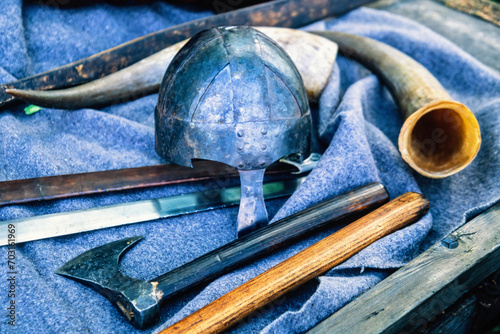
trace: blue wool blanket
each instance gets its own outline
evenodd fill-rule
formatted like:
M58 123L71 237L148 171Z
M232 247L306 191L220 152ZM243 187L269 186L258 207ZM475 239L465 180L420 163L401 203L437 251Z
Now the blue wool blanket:
M431 211L420 221L377 242L336 268L279 299L230 330L236 333L293 333L307 330L371 287L476 213L497 201L500 194L500 77L449 41L415 22L377 10L362 8L341 17L316 24L315 29L327 29L364 35L388 43L419 61L437 77L453 98L466 104L475 114L480 124L483 142L477 158L468 168L453 176L438 181L415 174L402 160L397 149L397 137L403 121L392 97L376 76L355 62L339 56L318 106L314 111L320 146L324 149L324 156L302 186L289 199L268 201L268 211L275 220L374 180L383 183L393 198L407 191L421 192L431 200ZM92 333L155 332L175 322L331 233L335 228L310 237L172 300L161 311L161 321L152 328L142 331L133 328L106 299L87 287L53 273L58 267L83 252L100 245L126 237L144 234L145 238L122 259L122 270L130 276L147 280L155 277L235 239L237 208L228 208L185 216L21 244L17 246L16 315L15 328L8 324L7 247L1 247L0 333ZM28 117L20 105L0 112L0 181L63 174L143 166L164 163L154 152L154 111L157 94L130 102L99 109L62 110L46 109ZM8 82L60 66L160 29L211 14L210 12L158 2L120 6L97 4L65 9L14 0L3 0L0 15L0 82ZM0 208L0 220L5 220L173 195L210 188L211 184L201 183L93 196Z

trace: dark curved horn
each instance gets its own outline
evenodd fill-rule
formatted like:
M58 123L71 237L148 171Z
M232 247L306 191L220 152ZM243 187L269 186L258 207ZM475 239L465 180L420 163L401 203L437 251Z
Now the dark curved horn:
M109 105L115 103L127 102L158 91L163 75L175 54L188 41L185 40L146 58L141 61L122 70L83 85L61 90L41 91L13 89L7 89L6 92L27 102L38 106L50 108L73 109ZM337 52L336 44L318 36L313 35L298 30L282 28L267 27L258 29L276 41L291 57L298 69L303 79L309 99L315 100L319 97L328 80Z

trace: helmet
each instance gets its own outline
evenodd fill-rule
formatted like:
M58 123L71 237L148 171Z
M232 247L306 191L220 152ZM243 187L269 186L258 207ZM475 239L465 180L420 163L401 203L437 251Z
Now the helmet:
M293 153L308 154L310 149L311 115L304 85L298 71L286 52L267 36L248 26L212 28L198 33L177 53L167 70L161 83L158 101L155 112L156 140L155 146L157 153L168 161L180 165L192 167L191 159L206 159L225 163L243 171L258 171L262 175L265 168L278 159ZM249 177L256 183L260 177ZM242 191L242 203L245 195Z

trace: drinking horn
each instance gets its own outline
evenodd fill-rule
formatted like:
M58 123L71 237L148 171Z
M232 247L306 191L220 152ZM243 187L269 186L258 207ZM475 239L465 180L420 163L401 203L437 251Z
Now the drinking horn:
M477 154L481 143L481 138L479 125L473 113L463 104L453 100L439 82L429 71L416 61L403 53L388 45L369 38L338 32L323 31L314 33L337 43L342 54L358 61L378 75L389 88L394 98L399 105L405 120L399 135L398 144L402 157L409 165L419 173L430 178L444 178L460 171L470 164Z
M347 56L359 61L376 73L389 88L393 96L399 105L406 120L401 128L398 146L404 160L419 173L430 178L443 178L458 172L470 164L478 152L481 141L479 125L473 113L464 105L452 99L436 78L420 64L405 54L383 43L364 37L331 31L313 32L339 44L340 50ZM6 91L30 103L46 107L74 109L128 101L157 91L164 71L177 51L184 45L186 40L159 52L125 69L92 82L69 89L49 91L36 91L11 89ZM337 50L335 44L313 39L304 32L282 28L258 28L282 46L290 55L302 76L309 99L316 100L326 85Z
M124 69L94 81L67 89L42 91L14 89L6 89L6 92L27 102L38 106L50 108L73 109L109 105L115 103L127 102L148 94L157 93L165 71L173 58L188 40L184 40L152 55ZM327 39L298 30L284 28L264 27L255 28L271 38L288 53L296 66L303 80L309 100L317 101L328 80L337 54L337 45Z

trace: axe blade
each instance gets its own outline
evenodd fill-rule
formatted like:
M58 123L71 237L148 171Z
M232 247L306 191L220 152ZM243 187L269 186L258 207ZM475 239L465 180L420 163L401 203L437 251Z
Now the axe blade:
M120 310L131 323L136 327L143 328L157 322L159 315L159 299L156 293L155 286L149 282L132 278L123 274L119 268L119 262L124 254L143 238L143 236L137 236L123 239L100 246L83 253L69 261L55 271L57 274L72 279L89 287L96 291L105 297Z

